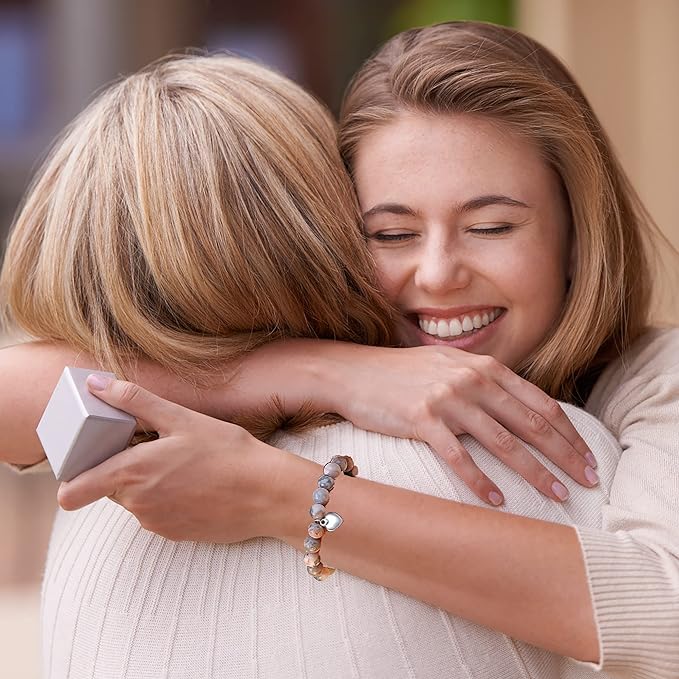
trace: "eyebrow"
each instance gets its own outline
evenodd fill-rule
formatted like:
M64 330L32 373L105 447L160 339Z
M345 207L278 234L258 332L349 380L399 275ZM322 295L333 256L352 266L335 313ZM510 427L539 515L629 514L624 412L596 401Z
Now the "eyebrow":
M476 197L456 207L456 211L463 213L469 212L493 205L502 205L512 207L530 208L529 205L521 201L502 195L491 194ZM417 216L418 212L404 205L396 203L382 203L371 208L362 215L364 219L383 213L399 215L413 216Z

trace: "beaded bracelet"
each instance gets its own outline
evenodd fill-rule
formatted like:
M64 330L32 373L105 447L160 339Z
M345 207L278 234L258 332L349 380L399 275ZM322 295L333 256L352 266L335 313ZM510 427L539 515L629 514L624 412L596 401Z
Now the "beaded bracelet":
M335 572L334 568L325 566L321 561L320 554L321 542L325 533L335 531L343 522L342 516L334 512L327 512L326 507L336 479L341 473L354 477L358 475L358 469L350 456L336 455L323 467L323 474L318 481L318 486L315 490L312 497L313 501L310 512L313 521L308 528L308 535L304 542L305 553L304 560L308 573L319 581L323 581Z

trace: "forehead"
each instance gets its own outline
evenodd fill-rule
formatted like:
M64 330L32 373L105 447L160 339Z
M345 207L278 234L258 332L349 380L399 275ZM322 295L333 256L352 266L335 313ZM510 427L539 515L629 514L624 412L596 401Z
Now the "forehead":
M451 193L462 199L488 193L508 195L528 203L551 196L552 191L558 191L558 179L543 159L538 147L506 125L487 117L465 114L433 114L405 112L366 135L358 144L354 171L359 197L363 206L368 202L401 201L407 196L417 199L435 198L444 191L449 198Z

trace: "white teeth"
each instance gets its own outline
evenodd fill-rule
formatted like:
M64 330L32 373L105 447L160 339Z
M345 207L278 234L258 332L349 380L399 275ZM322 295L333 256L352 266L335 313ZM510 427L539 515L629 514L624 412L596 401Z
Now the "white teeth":
M477 314L473 316L464 316L460 319L456 318L449 320L433 320L420 318L418 321L419 327L428 334L444 338L458 336L486 326L493 322L501 313L501 309L497 309L481 314Z
M457 336L462 334L463 330L461 323L458 319L452 319L449 323L450 336Z

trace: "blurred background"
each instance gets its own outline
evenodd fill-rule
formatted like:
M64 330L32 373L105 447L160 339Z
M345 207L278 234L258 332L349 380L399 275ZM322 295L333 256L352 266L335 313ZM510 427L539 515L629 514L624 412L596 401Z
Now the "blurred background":
M336 112L343 88L358 65L382 41L404 28L452 19L479 19L516 26L550 47L570 66L603 122L626 169L657 222L675 246L679 246L679 222L674 199L679 185L679 89L675 75L679 66L679 0L372 0L246 0L0 0L0 255L18 203L31 174L54 136L107 82L173 50L189 47L228 48L273 65L317 94ZM0 467L0 677L34 679L39 676L39 586L55 503L56 483L46 475L19 478L6 468ZM679 321L676 290L668 286L661 310L663 318ZM19 339L0 335L0 346Z

